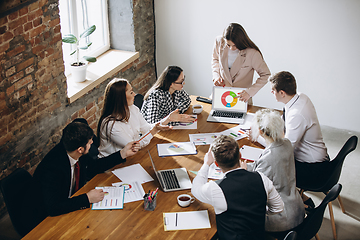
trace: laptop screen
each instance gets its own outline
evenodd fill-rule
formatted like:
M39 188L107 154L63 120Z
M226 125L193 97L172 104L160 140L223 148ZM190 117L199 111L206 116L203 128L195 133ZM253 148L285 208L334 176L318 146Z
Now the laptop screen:
M212 109L217 110L223 111L242 112L246 112L247 110L247 103L241 101L237 98L234 98L245 88L240 88L220 87L213 87L212 105Z

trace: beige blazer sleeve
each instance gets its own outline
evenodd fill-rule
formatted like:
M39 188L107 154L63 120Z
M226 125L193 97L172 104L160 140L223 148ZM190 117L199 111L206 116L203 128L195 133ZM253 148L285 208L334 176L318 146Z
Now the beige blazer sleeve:
M233 87L246 88L249 95L252 97L266 84L270 75L270 71L261 54L257 50L249 48L240 51L238 56L233 64L232 68L229 71L228 62L228 48L223 38L220 36L216 38L214 46L212 59L212 63L213 81L218 79L220 77L224 79L225 85L227 87ZM256 71L259 76L253 84L254 71Z

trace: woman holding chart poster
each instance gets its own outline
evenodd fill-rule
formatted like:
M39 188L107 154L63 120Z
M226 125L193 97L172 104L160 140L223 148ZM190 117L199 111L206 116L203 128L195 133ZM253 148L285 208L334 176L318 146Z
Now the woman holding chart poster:
M126 79L121 79L115 78L109 82L105 90L103 107L100 119L99 120L97 130L97 135L100 139L99 154L99 158L107 156L123 148L128 143L132 141L139 141L141 148L148 145L153 136L158 132L162 130L169 130L171 127L165 125L170 122L171 115L165 118L161 123L159 122L152 124L147 123L141 114L139 110L134 104L134 100L135 94L132 87Z
M251 40L242 26L237 23L230 23L224 31L223 36L218 36L215 41L212 58L212 62L213 84L216 86L247 88L239 94L239 99L245 102L249 101L267 82L267 80L270 75L269 69L263 58L262 54L256 44ZM254 70L258 73L259 77L254 84L253 82Z
M266 147L260 157L259 160L247 165L248 170L258 171L262 173L270 179L279 193L284 203L284 209L281 213L273 215L266 215L265 230L269 232L282 232L293 228L299 225L303 221L305 213L304 205L299 193L296 188L295 171L295 164L293 150L292 146L289 140L283 137L284 123L280 115L276 112L268 109L264 109L257 112L254 117L253 124L251 128L251 136L252 140L256 140L260 134L265 139L266 143Z

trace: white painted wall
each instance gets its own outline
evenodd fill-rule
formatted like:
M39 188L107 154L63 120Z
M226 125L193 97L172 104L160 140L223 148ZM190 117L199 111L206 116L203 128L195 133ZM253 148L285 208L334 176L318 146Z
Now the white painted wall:
M311 98L317 110L318 117L321 124L337 128L360 131L360 77L358 73L360 69L360 0L305 0L299 1L277 0L253 0L249 1L235 0L155 0L156 42L156 54L158 76L167 65L177 65L184 69L186 80L185 90L190 94L206 96L210 95L212 86L211 61L212 49L215 37L221 34L229 22L238 22L243 26L252 40L258 45L272 73L284 70L289 71L294 74L298 84L298 91L305 93ZM255 105L278 109L282 109L282 104L276 102L270 91L270 84L267 84L254 98Z

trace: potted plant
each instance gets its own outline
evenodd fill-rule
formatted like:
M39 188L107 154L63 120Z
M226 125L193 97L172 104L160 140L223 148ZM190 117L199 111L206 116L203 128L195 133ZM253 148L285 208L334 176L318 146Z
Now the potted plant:
M96 29L96 25L92 25L81 34L78 38L74 35L73 34L69 34L65 35L62 39L62 42L72 44L76 44L76 49L69 55L73 55L76 54L76 61L71 64L71 69L72 79L76 82L81 82L86 80L86 75L87 61L90 62L96 62L96 58L95 57L83 56L83 59L87 60L85 62L81 62L79 58L80 58L79 53L80 49L84 50L88 49L92 42L86 44L82 46L80 46L80 40L85 38L92 34Z

